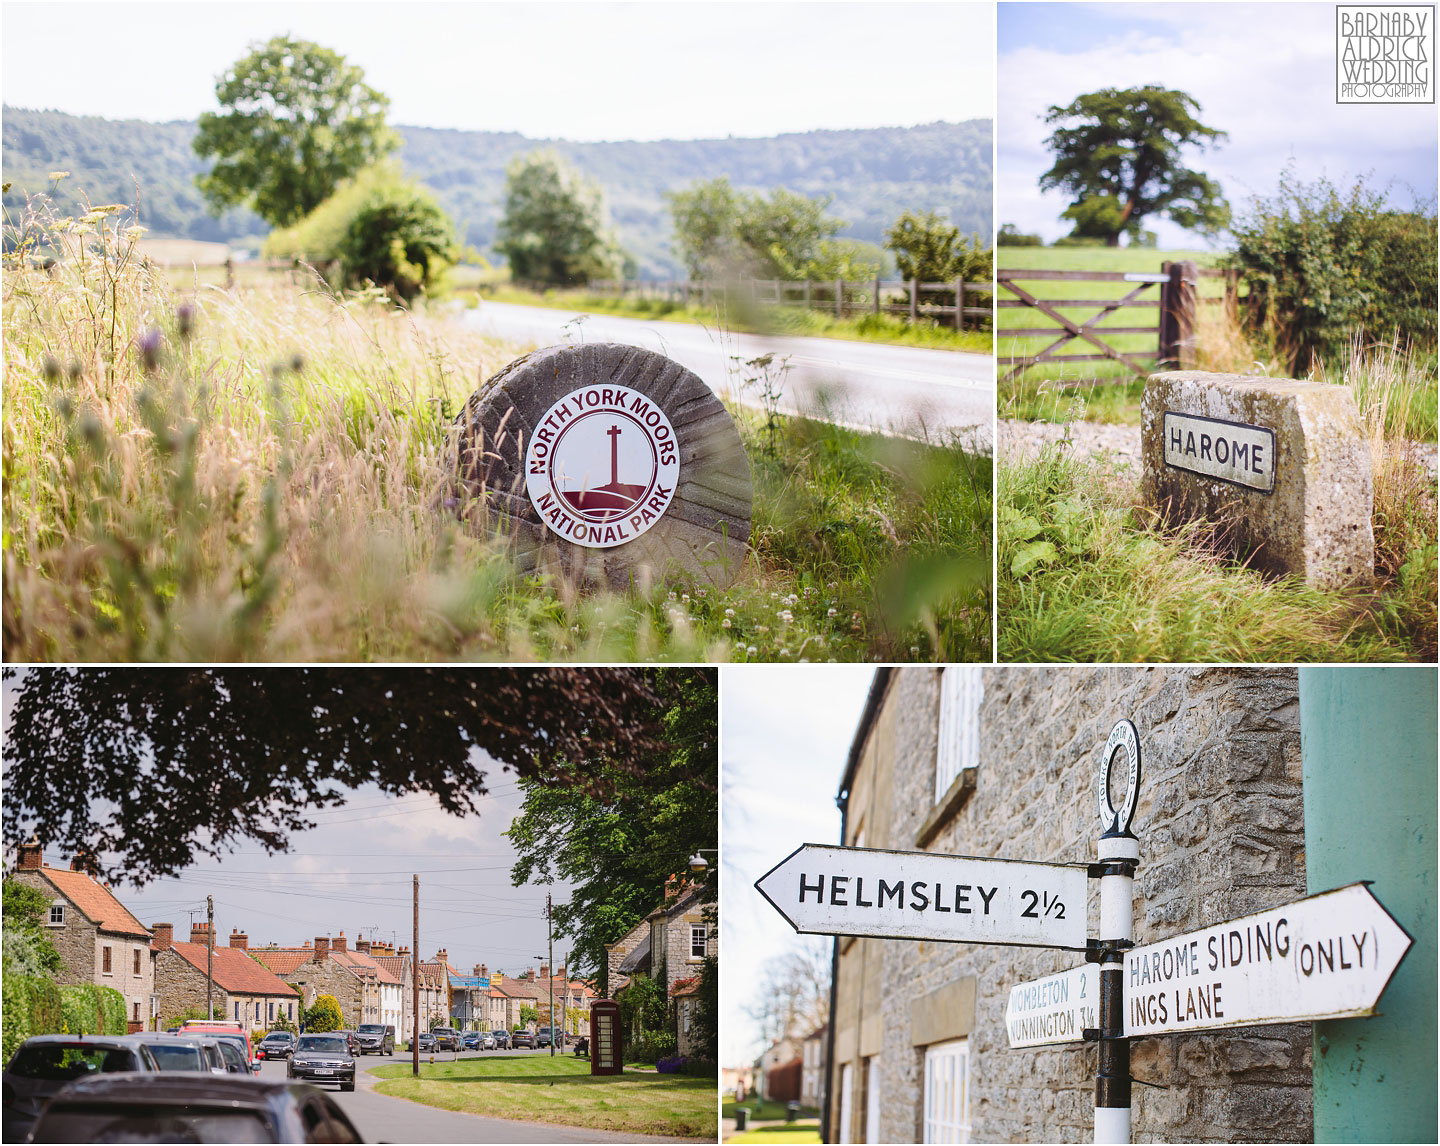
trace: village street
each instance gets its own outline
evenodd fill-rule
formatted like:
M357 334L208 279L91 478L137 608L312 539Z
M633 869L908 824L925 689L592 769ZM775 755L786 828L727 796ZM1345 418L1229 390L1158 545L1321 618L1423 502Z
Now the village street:
M409 1064L410 1055L403 1051L395 1055L357 1058L357 1089L347 1094L325 1087L368 1142L497 1143L669 1142L692 1140L613 1133L579 1127L548 1124L542 1118L543 1103L536 1102L536 1120L523 1122L452 1112L377 1093L374 1088L377 1081L370 1072L373 1067L394 1063ZM287 1064L279 1059L263 1062L259 1078L264 1081L285 1081ZM463 1053L460 1058L544 1055L549 1051L525 1050ZM435 1056L436 1061L450 1061L453 1056L447 1052ZM422 1064L429 1062L429 1053L422 1055Z

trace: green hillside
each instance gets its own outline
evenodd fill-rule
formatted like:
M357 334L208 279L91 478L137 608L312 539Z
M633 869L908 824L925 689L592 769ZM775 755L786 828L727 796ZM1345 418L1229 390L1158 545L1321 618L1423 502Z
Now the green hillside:
M600 183L623 246L636 258L642 275L672 275L680 270L669 251L671 225L664 192L725 174L739 187L763 191L780 186L809 195L833 194L832 213L852 223L842 236L880 243L885 229L904 210L942 209L967 233L991 234L991 120L909 127L809 132L757 139L583 143L536 140L517 134L401 127L401 159L408 172L430 185L457 221L465 241L488 255L501 209L505 166L512 157L540 146L551 146ZM3 198L11 210L31 193L47 190L50 171L70 171L61 191L87 193L91 202L134 202L139 188L141 220L153 236L251 243L267 231L265 224L248 211L229 211L218 220L209 215L192 179L205 167L189 148L197 126L192 122L117 121L5 107L0 168L11 189Z

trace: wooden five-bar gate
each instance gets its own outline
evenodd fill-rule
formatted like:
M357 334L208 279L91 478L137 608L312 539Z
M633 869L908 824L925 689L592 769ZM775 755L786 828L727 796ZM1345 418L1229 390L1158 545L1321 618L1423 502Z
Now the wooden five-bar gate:
M1192 358L1197 305L1223 303L1235 307L1238 278L1234 271L1199 267L1191 261L1163 262L1160 273L1105 271L1032 269L1001 269L996 272L998 289L1014 297L996 299L996 308L1030 308L1053 320L1055 325L1011 328L996 328L996 338L1054 337L1051 343L1035 353L996 357L998 367L1011 367L1002 380L1010 380L1032 366L1055 363L1115 361L1143 377L1157 364L1189 365ZM1135 284L1119 298L1041 298L1018 284L1025 280L1097 281ZM1124 308L1159 308L1158 323L1144 326L1099 326L1102 320ZM1134 351L1124 352L1107 343L1106 336L1156 334L1157 351L1152 361ZM1199 297L1198 284L1200 278L1224 278L1227 286L1223 297ZM1097 307L1089 318L1079 321L1061 313L1061 308ZM1061 350L1076 341L1086 344L1087 353L1060 354ZM1158 300L1150 291L1159 288Z

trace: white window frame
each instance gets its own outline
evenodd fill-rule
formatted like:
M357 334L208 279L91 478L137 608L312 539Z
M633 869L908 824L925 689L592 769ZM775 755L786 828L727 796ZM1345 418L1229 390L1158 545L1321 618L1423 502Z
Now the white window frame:
M979 712L983 695L983 680L981 667L972 665L950 665L942 669L940 707L935 778L934 802L939 803L963 769L978 765L979 731Z
M926 1047L923 1084L923 1143L968 1143L970 1139L969 1066L968 1040L963 1038Z
M838 1142L842 1144L851 1142L851 1128L853 1108L853 1064L846 1063L842 1066L840 1084L840 1101Z
M690 960L704 960L708 941L708 927L704 924L690 924Z
M866 1076L865 1081L865 1143L879 1143L883 1141L880 1135L880 1076L879 1072L880 1056L876 1055L865 1059Z
M50 906L49 919L48 925L54 927L61 927L65 926L65 918L66 910L64 902L55 902Z

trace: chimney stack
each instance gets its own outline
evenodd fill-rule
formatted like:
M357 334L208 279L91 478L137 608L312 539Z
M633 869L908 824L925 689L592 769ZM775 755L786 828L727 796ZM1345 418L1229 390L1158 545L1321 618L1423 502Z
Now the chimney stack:
M361 939L357 939L355 946L355 951L362 954L368 955L372 953L372 945L369 940Z
M540 969L539 976L542 979L548 979L550 976L550 969L548 964L542 964Z
M213 946L213 937L210 931L209 924L204 922L192 923L190 942L196 944Z
M160 922L154 924L152 928L153 934L153 946L158 950L167 950L172 946L174 925L168 922Z
M232 928L232 933L229 940L229 947L242 950L248 950L248 934L238 932L238 929Z
M489 972L487 966L482 963L478 969L477 974L483 977L488 977Z
M42 849L36 836L32 835L28 841L20 845L18 849L18 861L17 865L19 870L39 870L42 866Z
M332 950L338 952L345 952L347 949L347 942L345 934L342 929L337 937L332 940L331 945Z
M314 941L314 959L317 963L325 960L328 956L330 945L330 941L328 937L316 937Z

